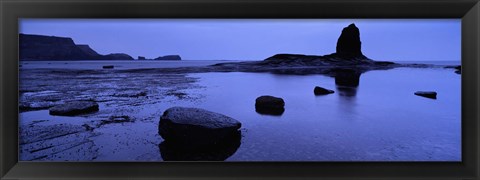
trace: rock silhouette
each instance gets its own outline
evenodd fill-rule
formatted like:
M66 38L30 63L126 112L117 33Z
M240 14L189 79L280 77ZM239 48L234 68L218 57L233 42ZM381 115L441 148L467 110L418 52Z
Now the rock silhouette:
M282 115L285 110L284 108L285 104L284 100L281 98L276 97L272 96L264 95L266 96L261 96L257 98L255 102L255 106L256 112L261 114L276 115Z
M325 95L334 93L334 91L332 90L326 89L322 87L316 86L314 89L314 94L317 95Z
M336 49L336 54L343 57L366 57L362 54L361 49L360 32L358 28L353 23L346 27L344 28L339 38L338 39Z
M181 57L178 55L167 55L165 56L161 56L154 59L155 60L181 60Z
M424 97L432 99L436 99L437 97L437 93L433 91L418 91L414 93L415 95Z
M79 45L75 44L71 38L64 37L46 36L41 35L19 34L19 59L22 60L132 60L133 58L129 55L117 53L118 54L101 55L92 49L87 45Z

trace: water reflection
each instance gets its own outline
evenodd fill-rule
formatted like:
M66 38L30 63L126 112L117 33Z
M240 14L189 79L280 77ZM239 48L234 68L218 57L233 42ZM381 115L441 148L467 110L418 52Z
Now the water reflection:
M255 109L255 110L258 114L265 115L280 116L284 113L285 109L283 108L264 108L256 106Z
M351 97L355 97L357 93L358 88L360 81L360 77L361 73L357 71L348 69L339 69L335 71L335 76L334 74L336 87L338 91L340 96Z
M240 146L241 142L241 132L237 131L236 133L221 143L208 146L201 146L185 145L177 144L173 142L164 141L160 143L159 146L160 153L164 161L224 161L235 153Z

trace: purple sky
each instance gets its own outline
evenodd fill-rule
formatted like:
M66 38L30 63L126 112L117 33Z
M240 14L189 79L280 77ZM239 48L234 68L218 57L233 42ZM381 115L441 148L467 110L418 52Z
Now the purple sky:
M336 42L343 28L354 22L360 30L363 54L375 60L406 61L459 61L461 57L461 19L415 20L335 19L283 19L279 20L267 19L145 19L20 19L20 33L70 37L78 44L87 44L100 54L117 53L127 53L133 57L142 56L149 58L154 58L165 55L180 54L184 60L261 60L278 53L292 53L318 55L323 55L335 52Z

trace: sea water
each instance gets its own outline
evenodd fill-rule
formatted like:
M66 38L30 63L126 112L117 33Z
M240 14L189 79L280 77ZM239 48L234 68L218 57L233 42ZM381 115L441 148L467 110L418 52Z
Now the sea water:
M227 156L226 161L461 161L461 75L454 73L454 69L436 68L397 68L388 70L369 71L359 76L359 84L353 87L344 87L335 84L335 78L322 75L290 75L266 73L226 72L191 73L186 76L197 79L192 85L199 88L186 89L185 93L198 95L195 100L180 100L164 101L140 107L139 113L147 117L154 112L163 111L172 106L196 107L223 114L236 119L242 123L240 144L232 155ZM100 148L98 161L153 160L162 160L161 152L157 145L164 140L156 134L159 117L152 117L151 122L140 122L132 125L128 128L130 132L123 132L118 134L130 133L137 139L150 140L154 145L123 148L118 145L116 154L110 154ZM268 115L257 113L254 106L256 98L263 95L270 95L283 98L285 102L285 112L280 115ZM21 121L30 121L35 119L35 113L42 114L41 119L49 119L47 110L20 113ZM56 68L75 69L79 67L71 64L78 63L83 64L82 68L94 68L92 64L80 62L61 62ZM336 91L332 94L319 96L314 95L313 90L316 85ZM413 95L417 91L437 91L437 99L431 99ZM129 64L123 61L118 64L109 61L105 64L120 65L127 69L149 67L143 64ZM59 62L51 61L34 65L39 62L28 63L21 68L42 68ZM109 134L109 138L117 137L116 131L124 131L120 126L111 126L102 133ZM99 144L109 140L98 135L95 140ZM171 67L185 66L176 62ZM206 62L208 66L217 62Z

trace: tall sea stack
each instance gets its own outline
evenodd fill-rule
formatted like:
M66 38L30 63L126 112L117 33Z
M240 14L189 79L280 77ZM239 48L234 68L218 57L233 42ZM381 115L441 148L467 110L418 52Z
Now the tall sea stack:
M344 28L337 42L336 51L336 55L338 55L342 57L352 57L367 58L362 54L361 49L360 32L358 28L353 23L346 27Z

